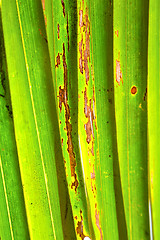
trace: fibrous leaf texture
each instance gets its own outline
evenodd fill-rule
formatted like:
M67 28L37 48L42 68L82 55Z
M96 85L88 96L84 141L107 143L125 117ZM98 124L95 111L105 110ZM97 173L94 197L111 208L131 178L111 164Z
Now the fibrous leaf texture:
M158 201L160 193L159 186L159 167L158 163L159 155L159 85L159 1L147 0L106 0L102 1L80 0L25 0L0 0L0 7L0 239L7 240L31 239L36 240L47 239L68 240L125 240L150 239L150 236L159 239L159 222Z

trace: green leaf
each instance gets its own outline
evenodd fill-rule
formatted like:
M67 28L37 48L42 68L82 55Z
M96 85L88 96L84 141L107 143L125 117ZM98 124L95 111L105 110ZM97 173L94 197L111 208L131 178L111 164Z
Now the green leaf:
M149 239L149 227L148 204L148 178L147 145L147 62L147 52L148 16L148 1L140 0L130 1L119 1L115 0L114 3L114 73L115 99L115 107L117 132L118 152L122 185L125 213L127 226L128 236L129 239Z
M18 1L14 1L2 2L2 16L9 77L15 129L15 133L19 159L24 195L25 203L30 235L34 239L64 239L66 233L63 232L61 216L62 200L59 203L59 197L63 197L65 204L62 215L67 217L67 210L69 203L68 195L67 191L63 189L63 194L58 187L58 182L61 182L62 188L66 186L64 175L62 173L62 179L57 181L57 173L61 179L60 173L64 171L56 168L62 166L58 162L63 163L62 153L59 136L59 130L56 112L56 107L49 55L41 3L28 0L24 2ZM74 236L72 225L72 217L70 223L72 235Z
M100 1L82 0L44 0L38 1L2 0L2 26L0 25L0 132L0 239L64 239L68 240L83 239L102 240L113 239L149 239L149 212L148 205L151 201L153 229L154 238L158 239L158 229L159 223L158 208L159 192L158 188L159 154L158 148L159 126L159 108L158 104L159 90L159 31L158 1L140 0L109 0ZM149 22L149 46L148 43L148 20ZM148 189L148 171L149 173L149 192ZM149 95L147 100L147 88Z
M103 238L106 239L126 239L126 227L123 202L121 188L117 150L117 146L115 118L114 99L113 69L113 8L112 1L105 1L101 2L95 1L92 5L90 2L91 16L91 53L93 65L93 79L95 87L95 116L97 124L97 136L98 154L96 154L97 182L98 199L100 208L100 216L102 220L102 224ZM101 182L101 189L99 186Z
M160 157L160 150L159 143L160 129L159 125L160 119L160 110L159 106L160 90L160 82L159 84L160 76L159 72L160 62L160 47L159 49L160 43L159 31L160 23L159 10L160 6L160 2L151 0L149 6L149 32L148 55L148 132L149 154L149 189L151 205L152 213L151 211L152 220L153 236L155 240L160 238L159 227L160 221L159 210L158 212L159 206L160 193L159 186L159 179L160 165L159 161Z
M0 11L0 131L1 135L0 140L0 199L0 238L5 239L23 239L21 238L29 239L28 227L25 209L23 193L21 180L18 162L18 158L16 144L14 134L13 118L12 113L12 109L10 99L9 83L8 78L6 60L4 44L3 33L1 18L1 8Z
M74 220L77 239L80 239L85 236L93 236L93 232L92 225L90 221L90 216L89 205L88 207L85 193L84 182L81 163L79 147L78 132L78 88L77 65L77 23L77 1L45 1L45 14L47 25L47 32L50 56L51 58L52 71L54 83L56 89L57 103L57 107L60 131L63 154L67 179Z

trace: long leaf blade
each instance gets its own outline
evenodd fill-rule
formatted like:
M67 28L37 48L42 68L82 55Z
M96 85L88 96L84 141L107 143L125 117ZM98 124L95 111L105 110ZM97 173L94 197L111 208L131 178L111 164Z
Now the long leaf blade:
M148 203L148 186L147 147L147 96L147 47L148 13L148 1L139 0L131 1L120 1L114 0L114 74L115 96L115 106L117 131L118 153L119 157L123 196L128 234L128 238L132 239L142 238L149 239L149 226Z
M2 11L4 31L8 67L14 120L15 126L15 130L22 180L28 221L31 238L42 239L48 238L49 239L63 239L63 233L58 192L58 187L56 169L56 162L55 158L63 162L59 138L59 134L54 95L54 91L50 66L50 62L45 34L45 29L41 3L29 1L25 2L17 1L9 1L6 5L5 1L2 4ZM12 41L10 45L10 36L12 36ZM12 24L8 24L8 18ZM7 17L7 12L9 13Z
M29 239L28 225L26 216L24 200L22 186L20 174L18 162L18 158L16 144L14 133L13 119L11 102L10 101L10 96L9 85L6 60L3 33L1 18L1 5L0 7L0 136L1 134L0 141L0 190L1 194L0 203L0 235L2 239Z
M160 2L151 0L149 4L149 32L148 55L148 132L149 154L149 187L151 206L152 212L151 210L152 226L152 231L154 239L159 239L160 237L159 229L160 219L159 211L156 210L159 209L160 190L159 185L159 179L160 163L159 165L160 153L159 143L160 129L159 125L160 119L160 109L159 105L160 89L159 80L160 82L160 76L159 72L160 66L160 46L159 48L160 42L160 36L159 32L160 24L159 10L160 6Z

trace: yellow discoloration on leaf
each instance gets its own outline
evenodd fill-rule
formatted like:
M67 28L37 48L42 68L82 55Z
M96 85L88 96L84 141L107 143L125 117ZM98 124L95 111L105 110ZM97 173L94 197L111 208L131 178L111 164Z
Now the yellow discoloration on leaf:
M47 18L45 14L45 0L41 0L42 2L43 10L45 22L46 27L47 25Z
M76 231L80 238L83 240L85 237L83 230L83 223L82 210L80 210L80 219L81 217L80 221L77 222L77 224Z
M67 64L66 62L65 47L63 43L63 57L62 55L63 62L64 80L64 88L59 87L59 103L60 113L62 109L62 104L64 104L65 110L65 121L67 133L67 143L68 147L67 150L69 154L70 163L72 182L71 187L72 189L75 188L75 192L77 192L77 188L79 184L77 179L77 175L75 171L76 163L74 150L72 140L72 126L70 122L70 110L68 102L68 86L67 88L68 82Z
M122 73L120 63L120 61L116 59L116 80L119 86L120 86L120 82L122 82L123 85Z
M100 240L104 240L103 239L102 229L101 229L99 215L100 215L98 209L97 211L97 206L95 203L95 216L97 228L99 229L100 235Z
M79 115L82 116L79 120L80 141L82 145L81 150L82 148L82 156L84 168L85 181L86 185L86 189L90 204L92 210L95 206L98 206L97 193L97 183L98 179L96 178L97 164L97 158L99 158L96 153L98 148L97 143L98 136L96 118L96 102L94 80L94 74L92 54L90 51L91 49L90 24L89 10L85 2L82 1L79 8L78 13L78 18L79 22L78 23L78 50L79 67L78 71L79 77L79 96L80 94L79 103ZM99 239L100 234L99 230L96 225L95 217L95 213L91 210L91 217L94 227L96 239ZM100 223L100 216L99 221Z

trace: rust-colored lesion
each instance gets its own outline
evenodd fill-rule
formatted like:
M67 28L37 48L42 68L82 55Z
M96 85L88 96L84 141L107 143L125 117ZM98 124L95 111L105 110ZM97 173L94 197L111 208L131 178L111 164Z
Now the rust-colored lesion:
M48 42L47 38L43 35L43 34L40 28L39 30L40 34L46 42L47 44Z
M120 82L122 82L123 85L122 73L120 63L120 61L116 59L116 80L119 86L120 86Z
M95 177L96 178L94 166L94 163L93 166L93 171L91 171L91 189L94 197L95 199L97 194L96 193Z
M102 231L100 224L99 211L97 209L97 204L95 204L95 216L97 228L99 229L100 233L100 240L103 240L103 236Z
M85 43L84 58L84 66L86 81L87 86L88 84L89 78L89 74L88 59L90 62L90 25L88 17L88 15L86 12L85 17ZM87 12L87 7L86 10Z
M65 18L65 7L64 0L61 0L62 7L63 9L63 14Z
M95 88L93 84L93 118L95 121L94 120L96 131L97 129L96 119L95 108Z
M91 172L91 179L95 179L95 175L94 164L93 165L93 172Z
M94 72L92 64L91 65L91 72L92 80L94 83Z
M119 30L115 31L116 36L118 37L119 35L119 31L117 31Z
M82 34L81 41L79 43L79 53L80 51L79 66L80 71L83 75L83 65L84 67L86 83L88 86L89 76L89 69L88 62L90 62L90 24L88 16L88 11L86 7L86 13L87 14L83 15L83 11L82 8L79 12L79 24L80 30L81 36ZM85 34L85 38L84 45L83 44L83 33Z
M86 140L88 144L89 144L91 140L91 136L93 136L94 139L93 124L93 120L95 119L94 116L93 111L91 107L91 98L89 101L89 106L88 104L87 89L85 86L84 97L84 111L85 115L88 120L88 122L84 125L86 132L87 136Z
M79 50L80 54L79 63L79 68L81 73L83 74L83 65L82 54L83 40L83 34L81 40L79 43Z
M146 87L146 92L144 94L144 98L143 96L144 102L146 100L147 96L147 89Z
M67 86L68 82L67 75L67 66L65 54L65 47L63 42L63 53L62 57L63 61L64 79L64 88L59 87L59 103L60 113L62 109L62 104L64 104L65 110L65 119L67 134L67 143L68 147L67 150L69 154L71 171L71 176L74 179L71 185L72 190L74 188L75 188L75 192L77 192L77 188L79 184L77 179L77 175L75 171L76 163L74 150L72 140L72 126L70 122L70 110L68 102L68 97Z
M55 67L58 67L60 64L60 55L59 52L56 58L56 63Z
M86 46L87 56L89 59L90 62L90 24L88 16L88 14L86 13L85 15L85 26L86 30L85 31L85 35L86 39L85 40ZM87 13L87 7L86 10Z
M89 77L89 70L88 64L88 60L87 56L88 58L87 51L85 48L84 53L84 67L86 80L86 84L88 85Z
M66 160L64 158L64 162L65 170L67 169L66 166Z
M58 23L57 28L58 39L60 39L60 25Z
M94 141L92 141L92 145L91 152L92 156L94 156Z
M76 229L77 234L79 235L82 240L86 237L85 236L83 232L83 223L82 210L80 210L80 213L81 221L78 221Z
M42 1L42 5L44 11L45 9L45 0L41 0Z
M84 129L85 127L87 137L86 140L88 144L91 142L92 136L94 140L94 133L93 122L95 125L96 130L97 128L96 122L95 109L95 89L93 85L93 96L92 101L90 98L89 101L89 105L88 102L87 91L87 87L85 87L84 96L84 112L85 116L88 120L86 124L84 125ZM93 144L94 146L94 142L92 139L92 147L91 152L94 157L94 149Z
M79 21L80 31L81 29L82 28L84 23L83 22L83 10L80 10L79 13Z
M69 27L68 18L68 14L67 17L67 24L66 28L67 32L67 38L68 48L68 52L69 50Z
M44 13L45 24L47 27L47 18L45 14L45 0L41 0L42 2L43 13Z
M64 93L65 93L64 89L61 88L61 85L59 88L59 97L58 95L59 99L59 103L60 113L62 109L62 103L64 103Z
M136 86L132 86L131 90L131 94L134 95L137 93L137 87Z

